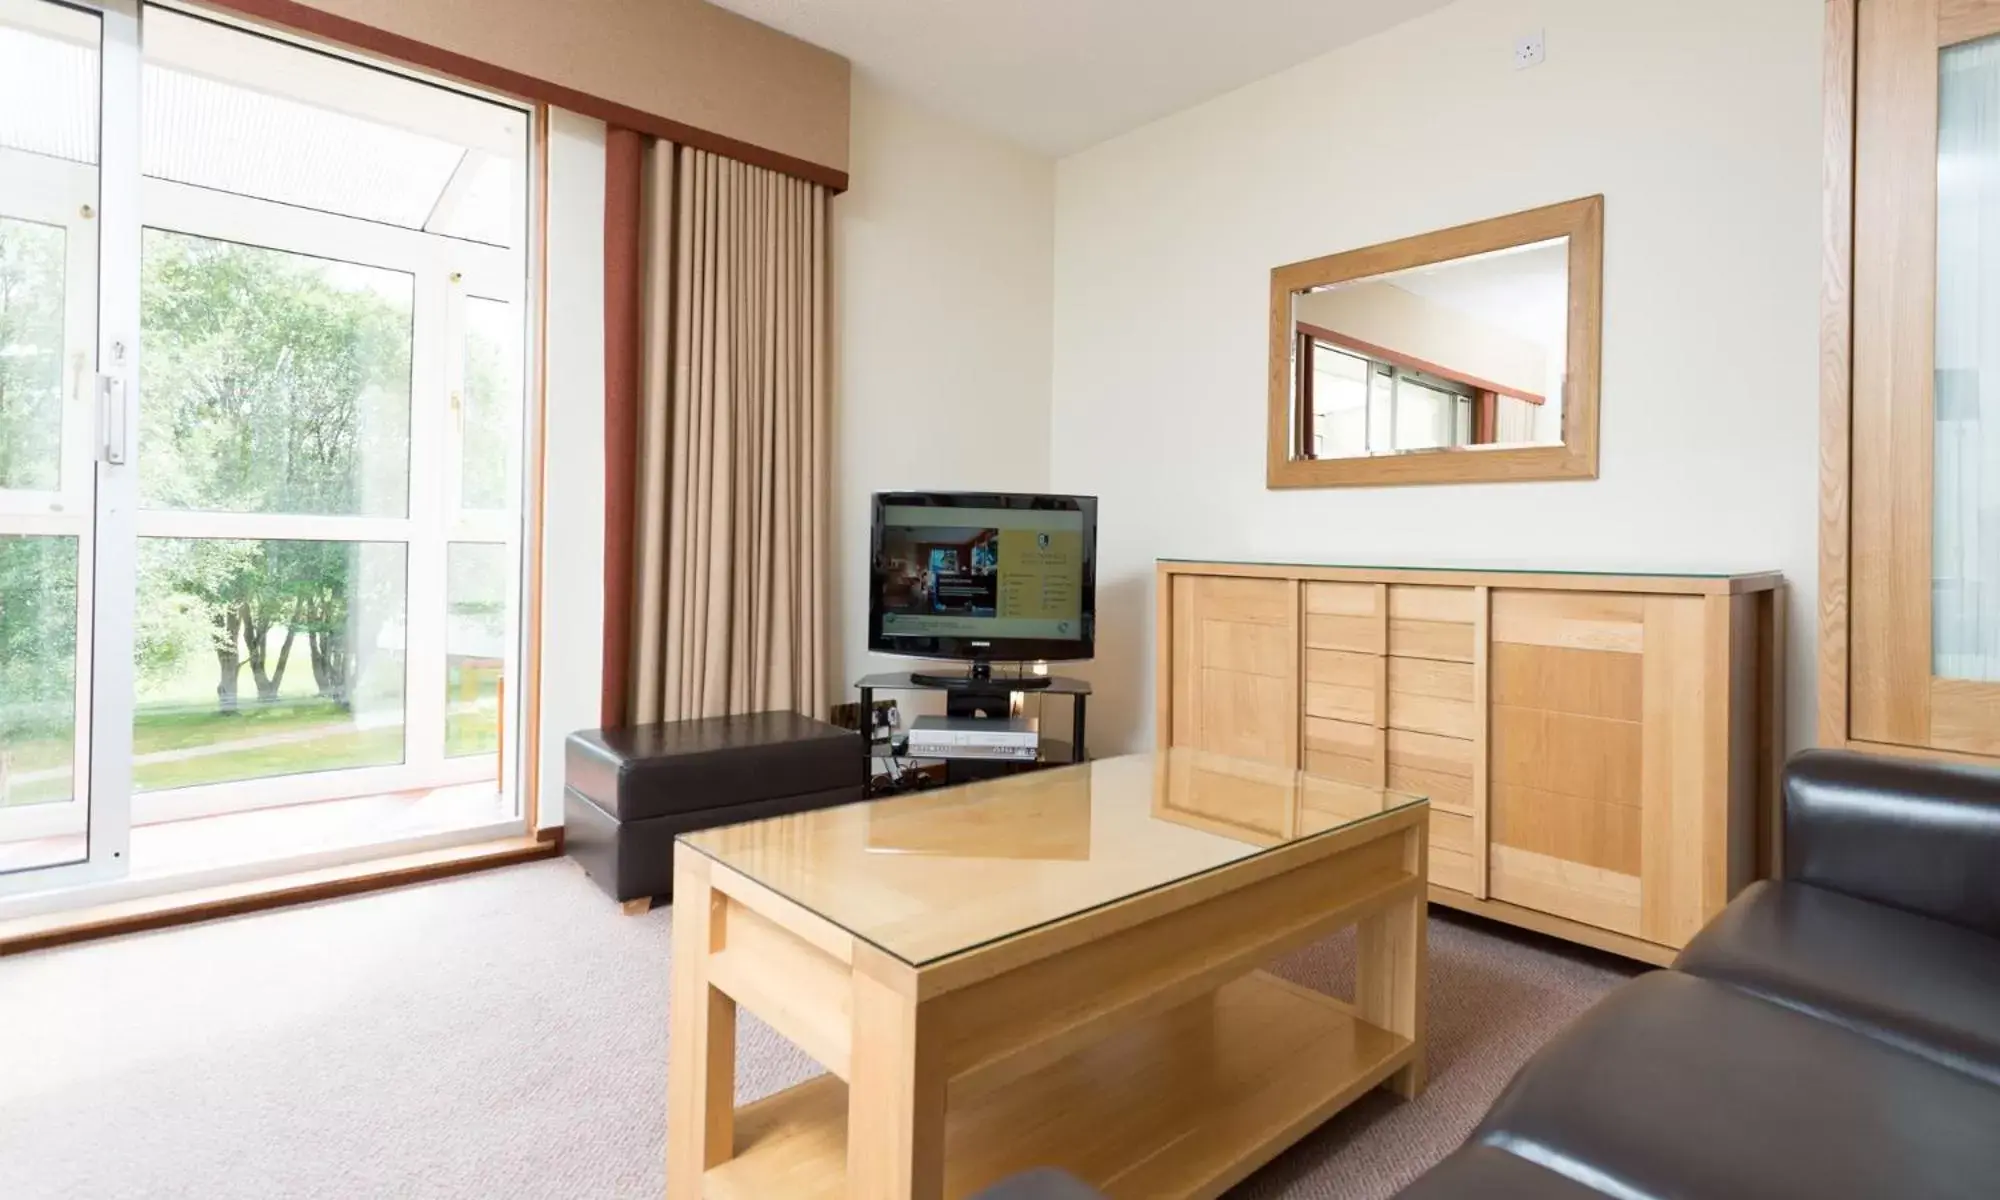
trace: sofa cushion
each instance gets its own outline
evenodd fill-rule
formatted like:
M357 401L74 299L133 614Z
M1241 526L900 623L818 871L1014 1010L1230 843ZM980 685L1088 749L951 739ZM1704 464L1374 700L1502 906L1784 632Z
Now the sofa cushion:
M1990 1196L2000 1169L2000 1088L1841 1027L1722 984L1675 972L1658 972L1629 983L1586 1014L1526 1064L1473 1135L1473 1143L1505 1150L1610 1193L1666 1198L1811 1196L1821 1200L1893 1196L1906 1200Z
M824 791L865 782L865 745L859 734L791 712L768 712L572 733L566 747L566 784L619 820L627 821Z
M1451 1154L1397 1195L1397 1200L1584 1200L1604 1196L1603 1192L1559 1174L1515 1154L1489 1146L1470 1144Z
M1794 757L1784 771L1785 878L1936 918L2000 938L2000 890L1993 882L2000 869L2000 771L1835 750L1807 750Z
M2000 941L1964 928L1806 885L1762 882L1747 890L1687 946L1675 964L1678 970L1748 990L1771 1000L1831 1020L2000 1085Z

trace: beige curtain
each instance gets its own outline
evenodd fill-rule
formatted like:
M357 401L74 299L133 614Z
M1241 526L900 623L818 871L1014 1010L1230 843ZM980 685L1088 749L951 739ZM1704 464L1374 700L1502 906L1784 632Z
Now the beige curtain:
M794 710L823 717L828 451L826 191L819 186L694 149L655 142L648 149L644 190L642 388L636 502L632 720L637 723L769 710Z

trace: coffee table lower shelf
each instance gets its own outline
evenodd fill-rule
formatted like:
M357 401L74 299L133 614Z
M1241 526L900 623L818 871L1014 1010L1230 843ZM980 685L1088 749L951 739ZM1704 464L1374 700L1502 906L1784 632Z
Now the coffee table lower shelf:
M943 1196L952 1200L1033 1166L1060 1165L1112 1197L1205 1200L1218 1195L1410 1061L1413 1042L1363 1021L1343 1002L1259 971L1174 1010L1147 1018L1044 1068L978 1095L949 1094ZM735 1158L706 1172L703 1191L708 1200L846 1199L847 1085L828 1074L736 1110Z

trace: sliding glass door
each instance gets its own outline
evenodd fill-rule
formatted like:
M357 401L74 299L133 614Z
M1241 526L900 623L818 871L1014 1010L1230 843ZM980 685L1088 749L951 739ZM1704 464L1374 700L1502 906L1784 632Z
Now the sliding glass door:
M171 8L108 6L0 0L0 895L121 874L132 861L130 830L267 809L352 802L385 817L381 836L438 829L436 793L452 792L450 819L469 827L514 816L505 688L518 663L528 124L525 110Z
M128 814L121 782L129 763L132 466L127 439L135 394L136 268L137 23L134 10L78 8L45 0L0 0L0 892L106 877L123 870Z

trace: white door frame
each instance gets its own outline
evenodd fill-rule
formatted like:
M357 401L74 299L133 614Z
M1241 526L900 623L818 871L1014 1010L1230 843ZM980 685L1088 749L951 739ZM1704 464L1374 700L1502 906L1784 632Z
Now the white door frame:
M69 6L96 11L100 24L97 184L94 206L96 282L95 371L87 396L71 395L68 403L85 411L65 416L64 489L68 489L71 469L87 464L96 520L91 528L86 506L78 572L78 727L89 744L78 756L76 789L88 834L83 861L0 874L0 896L114 880L127 874L129 857L135 559L133 533L137 491L131 440L136 433L139 332L139 252L140 42L138 0L84 0ZM69 435L89 430L83 452L74 450Z

